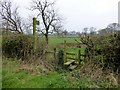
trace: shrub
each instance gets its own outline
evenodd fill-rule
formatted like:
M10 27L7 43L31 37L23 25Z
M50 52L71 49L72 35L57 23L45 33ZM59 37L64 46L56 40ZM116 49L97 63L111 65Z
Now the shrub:
M98 64L104 68L104 69L108 68L113 70L115 71L119 70L117 71L120 71L120 65L119 67L120 61L120 34L118 33L119 34L106 35L98 36L100 35L96 36L90 36L89 38L89 36L85 38L81 38L81 41L85 44L87 45L89 51L92 58L92 60L93 62Z
M14 34L10 35L3 35L2 42L2 52L5 57L12 58L22 59L23 60L28 59L32 57L33 57L33 44L33 40L32 36L17 34L12 35ZM36 56L40 54L43 54L44 47L43 49L42 45L38 45L40 43L37 43L37 48L36 53L34 55L36 55Z

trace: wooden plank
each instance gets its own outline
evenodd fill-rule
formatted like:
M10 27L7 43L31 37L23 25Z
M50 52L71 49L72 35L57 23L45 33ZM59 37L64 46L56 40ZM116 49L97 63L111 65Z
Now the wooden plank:
M66 54L71 55L75 55L77 54L73 53L66 52Z
M67 58L68 59L73 60L77 60L79 59L68 57Z
M82 56L87 56L84 54L79 54Z
M71 61L64 63L64 65L69 65L73 63L74 61L75 63L75 60L71 60Z
M74 70L73 69L77 68L77 65L73 65L67 68L70 70Z
M54 53L54 51L48 51L45 53Z
M66 59L66 39L64 42L64 62L68 61Z

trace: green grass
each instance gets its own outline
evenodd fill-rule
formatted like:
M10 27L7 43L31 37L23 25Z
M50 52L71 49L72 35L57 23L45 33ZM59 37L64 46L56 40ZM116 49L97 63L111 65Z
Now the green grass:
M100 81L96 83L96 82L91 79L87 76L83 76L79 74L77 70L72 71L70 72L63 70L62 70L59 72L52 70L54 71L50 71L46 73L38 73L32 72L32 73L28 71L22 70L20 70L20 66L22 65L19 61L10 59L4 59L3 62L2 77L3 75L2 83L2 87L5 88L93 88L100 87L104 88L109 86L109 87L114 88L117 86L111 84L110 86L109 84L104 82L105 81ZM38 72L37 70L36 72Z
M85 49L83 48L67 48L66 52L73 53L77 54L73 56L74 55L67 55L67 57L78 59L78 55L79 49L81 54L85 54ZM84 60L84 57L82 56L79 58L82 60ZM75 61L78 62L78 61L79 60Z
M73 44L77 45L78 44L75 40L75 39L79 41L79 38L77 37L49 37L49 46L48 51L53 51L53 48L57 48L57 52L62 49L64 48L60 48L59 49L59 45L62 45L64 47L64 43L65 39L67 44L68 42L68 45ZM78 52L79 48L74 48L76 47L73 48L69 47L71 48L67 48L67 50L65 51L74 53L77 55L73 56L67 55L67 57L72 57L73 59L73 57L77 59L78 57ZM84 48L80 48L80 52L81 54L85 54L85 49ZM45 41L45 38L43 37L39 37L39 40L44 41ZM81 60L84 60L84 58L85 57L81 56ZM78 60L75 61L78 62ZM50 57L50 56L49 55L49 57Z
M63 43L64 43L65 39L67 43L76 43L75 40L75 39L79 39L76 37L77 38L73 37L74 38L70 37L50 37L49 39L49 43L50 47L52 45L57 45Z
M75 72L63 72L59 73L55 71L51 71L46 74L45 73L41 73L37 74L31 73L27 71L21 70L19 70L19 67L20 65L18 61L16 61L8 59L9 60L3 60L3 74L2 72L3 77L2 82L3 88L84 88L94 85L94 82L88 78L84 77L80 78L80 75L78 78L77 75L78 75L77 72L73 71Z
M55 46L61 44L63 44L66 39L67 44L68 43L78 43L74 40L76 39L79 40L79 38L75 37L49 37L49 41L47 42L49 42L49 46ZM45 37L39 37L39 39L41 42L45 42Z

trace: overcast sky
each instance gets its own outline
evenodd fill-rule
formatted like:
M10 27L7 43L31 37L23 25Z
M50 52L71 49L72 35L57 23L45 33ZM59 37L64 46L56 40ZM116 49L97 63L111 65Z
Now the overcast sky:
M60 16L61 14L63 18L64 16L64 28L69 31L83 31L81 30L85 27L96 27L97 29L101 29L106 27L108 24L116 22L115 23L119 22L118 21L118 1L120 0L56 0L56 9L58 9ZM20 11L21 15L26 16L28 15L28 10L24 8L26 8L29 7L31 0L11 0L18 5L19 5L21 9ZM29 13L30 15L30 12Z

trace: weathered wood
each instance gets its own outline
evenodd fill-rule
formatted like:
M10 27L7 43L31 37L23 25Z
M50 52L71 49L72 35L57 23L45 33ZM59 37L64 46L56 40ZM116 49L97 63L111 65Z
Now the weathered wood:
M66 39L64 42L64 62L68 61L66 59Z
M80 54L80 55L85 57L87 55L85 54Z
M78 52L78 60L80 66L80 56L81 58L80 49Z
M45 53L52 53L53 55L54 51L48 51Z
M34 42L33 49L34 47L34 52L35 54L36 46L36 18L34 16L33 21L33 38Z
M74 53L66 52L66 54L71 55L77 55Z
M67 59L74 60L79 60L77 58L67 57Z
M54 60L55 64L57 64L57 60L56 53L56 48L54 48L54 54L53 52Z
M77 65L73 65L67 68L70 70L74 70L73 69L77 68Z
M63 68L64 64L64 56L63 58L64 53L63 50L59 50L58 55L58 65L62 66Z
M75 62L75 60L71 60L71 61L64 63L64 65L69 65Z

